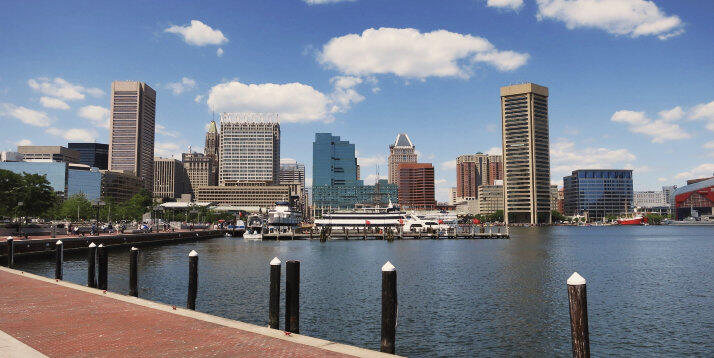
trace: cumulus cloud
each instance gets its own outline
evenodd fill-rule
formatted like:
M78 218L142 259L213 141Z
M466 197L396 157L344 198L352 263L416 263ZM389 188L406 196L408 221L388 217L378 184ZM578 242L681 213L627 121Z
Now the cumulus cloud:
M690 111L689 118L696 120L703 120L707 121L706 128L710 130L714 131L714 101L708 103L696 105Z
M626 149L610 149L601 147L597 148L588 147L584 148L580 145L576 146L575 142L564 140L560 140L551 144L550 152L551 164L551 172L552 176L558 178L566 175L570 175L573 170L580 169L607 169L621 167L636 160L636 156Z
M65 102L59 99L51 97L46 97L44 96L40 98L40 102L43 107L55 109L66 110L70 108L70 106Z
M538 0L538 20L549 19L565 22L567 29L584 28L593 28L603 30L614 35L625 35L634 38L641 36L657 36L662 40L684 33L683 23L678 16L665 14L654 2L645 0Z
M154 148L155 156L165 158L181 158L181 153L180 147L177 143L171 142L156 142Z
M196 95L194 99L194 102L198 103L202 103L201 102L204 97L203 95Z
M156 133L163 136L173 137L176 138L180 136L179 132L175 131L168 130L164 125L157 123L155 125ZM209 124L206 125L206 130L208 130L208 128Z
M86 129L76 128L64 130L59 128L49 127L45 132L51 135L58 136L68 141L87 142L91 142L95 141L96 136L94 132Z
M0 104L0 116L6 117L5 116L17 119L26 124L41 127L48 127L52 121L45 112L37 111L21 106L17 106L7 103Z
M18 146L27 146L32 145L32 141L28 139L22 139L15 143Z
M490 7L500 8L513 10L517 10L523 6L523 0L487 0L487 6Z
M178 95L186 91L189 91L195 88L196 84L195 80L187 77L183 77L180 82L174 82L168 83L165 87L168 89L172 90L174 95Z
M491 147L486 153L486 154L493 155L502 155L502 147Z
M94 126L109 129L109 121L110 113L109 109L99 106L93 105L90 105L79 108L78 115L83 118L90 120Z
M361 167L367 168L375 166L375 165L386 164L386 159L385 157L380 155L375 155L377 156L365 157L358 157L357 162Z
M430 77L455 77L466 78L470 77L474 63L486 63L502 71L514 70L527 62L528 54L506 51L500 51L485 38L440 30L424 33L412 28L370 28L359 34L350 34L333 38L324 45L318 56L318 60L325 66L336 69L348 75L363 76L381 74L393 74L401 77L423 79Z
M87 88L77 84L73 84L59 77L52 79L42 77L40 78L32 79L28 80L28 84L33 90L46 95L65 100L84 100L87 94L94 97L100 97L105 93L97 88Z
M222 48L218 48L216 52L216 54L218 57L222 57L224 53L224 50Z
M456 160L452 160L441 163L439 170L440 169L455 169L456 167Z
M228 42L228 40L220 30L211 28L211 27L198 20L191 20L190 25L183 26L173 25L163 31L180 35L187 44L195 46L218 45Z
M332 105L330 111L332 113L345 112L350 108L352 104L361 102L366 98L360 94L353 88L362 83L362 79L358 77L348 76L337 76L330 79L334 87L334 90L330 97Z
M714 163L706 163L698 166L688 171L682 172L677 174L674 178L681 179L690 179L707 177L714 176Z
M291 158L281 158L280 160L280 164L294 164L298 162L295 159Z
M653 120L647 117L644 112L640 112L627 110L622 110L615 112L610 121L627 124L630 132L642 134L646 135L652 138L652 143L662 143L666 141L690 138L692 136L683 130L675 121L682 118L683 112L679 106L667 111L663 111L659 113L659 119Z
M702 147L705 149L714 149L714 140L712 141L711 141L704 143Z

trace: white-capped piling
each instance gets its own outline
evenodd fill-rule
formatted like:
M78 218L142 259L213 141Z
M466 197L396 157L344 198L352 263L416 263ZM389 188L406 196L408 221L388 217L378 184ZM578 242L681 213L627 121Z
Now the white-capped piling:
M269 305L269 327L273 329L279 329L280 288L281 272L281 261L276 257L270 261L270 282Z
M285 315L285 332L299 333L299 309L300 261L294 260L290 260L286 262L286 276Z
M382 266L382 308L381 331L381 338L380 351L387 353L394 354L395 350L395 342L397 319L397 275L396 268L388 261Z
M97 248L98 275L97 287L102 290L108 290L108 250L103 244L99 244Z
M198 253L193 249L189 254L189 281L188 285L187 308L195 311L196 304L198 281Z
M130 296L138 297L138 252L139 254L138 248L132 247L130 250L130 261L129 280L130 284L129 293Z
M88 287L95 288L97 287L96 274L97 246L93 241L92 241L88 247L88 255L87 284Z
M56 245L55 256L56 260L55 273L55 279L62 280L63 278L63 272L62 268L63 260L63 244L61 240L59 240L54 244Z
M570 320L571 326L572 348L573 357L581 358L590 357L587 306L586 280L575 271L567 280Z
M14 265L14 239L12 236L8 236L6 240L7 254L7 267L11 269Z

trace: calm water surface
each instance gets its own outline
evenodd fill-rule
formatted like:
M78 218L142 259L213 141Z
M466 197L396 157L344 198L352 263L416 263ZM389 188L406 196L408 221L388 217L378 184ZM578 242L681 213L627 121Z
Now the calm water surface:
M379 350L381 267L388 259L397 267L399 310L396 349L397 354L425 357L444 356L570 356L570 339L566 279L575 270L587 279L591 349L593 356L714 356L714 263L714 227L647 227L559 227L511 229L512 240L345 241L245 242L241 239L223 238L159 247L147 247L140 250L139 294L142 298L184 306L186 298L189 250L199 252L199 289L197 310L259 325L268 325L269 261L276 255L282 260L301 260L300 328L302 334ZM110 251L109 290L128 293L128 248ZM66 254L65 280L86 284L86 254ZM46 276L54 276L54 263L49 259L18 263L19 269ZM281 329L284 312L281 306Z

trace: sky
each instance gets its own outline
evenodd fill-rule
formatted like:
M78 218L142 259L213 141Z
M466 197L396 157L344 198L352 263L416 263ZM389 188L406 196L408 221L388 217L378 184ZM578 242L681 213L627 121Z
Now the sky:
M438 201L447 201L449 188L455 185L455 158L460 154L501 153L499 87L528 81L548 87L552 182L562 185L562 177L579 168L633 168L635 190L659 190L662 185L684 185L687 179L712 175L714 171L714 28L711 24L714 0L639 0L393 0L248 0L244 1L135 1L101 2L72 1L2 2L0 21L0 150L14 150L18 144L65 145L69 141L107 142L111 81L136 80L145 82L157 91L155 155L180 158L190 144L194 150L203 150L206 123L221 112L276 112L281 118L281 157L305 163L310 185L313 133L330 132L355 144L364 182L387 177L388 147L402 131L409 134L421 161L435 164Z

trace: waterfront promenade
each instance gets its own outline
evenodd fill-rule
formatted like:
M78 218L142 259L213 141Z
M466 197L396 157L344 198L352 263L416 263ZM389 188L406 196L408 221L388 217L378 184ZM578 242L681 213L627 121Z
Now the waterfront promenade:
M356 356L371 357L392 356L383 353L295 334L288 335L284 332L150 301L85 287L2 267L0 273L0 357L123 357L140 356L145 357L168 356L197 357L331 357Z

